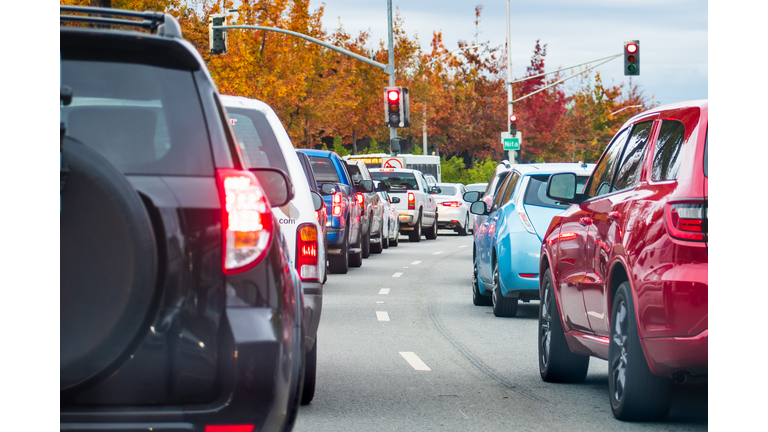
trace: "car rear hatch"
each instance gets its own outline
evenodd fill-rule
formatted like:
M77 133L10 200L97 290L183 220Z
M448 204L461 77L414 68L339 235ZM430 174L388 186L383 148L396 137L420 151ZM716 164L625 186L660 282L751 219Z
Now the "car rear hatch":
M522 223L530 231L529 227L533 228L537 236L542 240L542 236L547 230L553 217L567 209L568 205L557 202L551 199L546 196L546 187L550 174L543 174L541 175L532 175L527 177L527 182L522 186L526 188L518 201L518 207L517 211ZM519 208L519 204L522 204L523 213Z

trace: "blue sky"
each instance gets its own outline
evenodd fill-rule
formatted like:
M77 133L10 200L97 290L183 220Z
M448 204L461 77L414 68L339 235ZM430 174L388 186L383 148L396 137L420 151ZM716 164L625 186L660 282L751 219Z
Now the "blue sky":
M547 71L621 53L624 40L638 39L641 46L641 75L635 78L647 95L663 104L688 100L708 98L708 25L707 2L698 0L645 0L641 2L613 0L583 0L577 1L555 0L526 1L511 0L513 78L524 74L537 39L548 45ZM457 48L459 39L474 42L474 9L477 4L484 4L479 41L489 42L491 46L502 46L506 40L506 0L472 0L393 0L393 7L399 7L408 35L417 35L423 48L427 49L433 33L442 29L444 42L449 49ZM311 0L311 10L325 3L323 25L328 30L336 29L340 20L346 31L353 34L370 29L373 41L387 40L386 0ZM628 82L628 77L623 76L623 60L619 58L598 68L606 84Z

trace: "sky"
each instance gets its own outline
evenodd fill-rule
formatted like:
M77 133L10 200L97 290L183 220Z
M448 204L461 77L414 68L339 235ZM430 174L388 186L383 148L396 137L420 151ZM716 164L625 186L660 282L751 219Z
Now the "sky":
M655 0L631 1L609 0L549 0L529 1L511 0L512 71L514 79L523 76L528 65L537 39L547 46L546 71L554 70L621 53L625 40L640 40L640 76L632 78L648 96L661 104L708 98L708 25L707 2L699 0ZM506 1L502 0L393 0L393 9L399 7L408 36L417 35L423 50L428 50L433 31L443 31L443 42L449 50L457 48L459 39L475 44L474 7L480 3L484 6L481 16L479 42L502 47L506 42ZM348 33L355 35L362 31L370 30L374 42L387 39L386 0L310 0L310 10L325 4L323 26L328 32L338 28L340 22ZM597 68L606 84L628 83L629 77L623 76L623 61L620 57Z

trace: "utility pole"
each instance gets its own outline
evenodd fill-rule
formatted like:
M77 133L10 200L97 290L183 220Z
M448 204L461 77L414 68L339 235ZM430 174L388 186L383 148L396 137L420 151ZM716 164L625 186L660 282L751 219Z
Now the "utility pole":
M508 90L507 94L508 98L508 116L507 114L508 131L511 135L511 125L510 118L513 113L513 102L512 79L512 74L511 70L512 66L511 57L511 37L510 14L510 0L507 0L507 55L508 59L507 64L507 76ZM508 158L511 164L516 163L514 150L508 150Z
M395 87L395 73L394 50L393 25L392 8L392 0L387 0L388 30L388 38L389 56L388 60L389 72L389 87ZM397 135L396 128L390 126L390 146L392 141ZM391 156L395 158L396 154L391 150Z

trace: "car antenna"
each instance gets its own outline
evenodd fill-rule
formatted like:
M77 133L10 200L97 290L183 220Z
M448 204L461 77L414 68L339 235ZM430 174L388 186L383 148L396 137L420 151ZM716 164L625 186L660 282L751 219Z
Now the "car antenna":
M581 167L583 168L587 168L587 164L584 162L580 160L579 162L580 166Z

